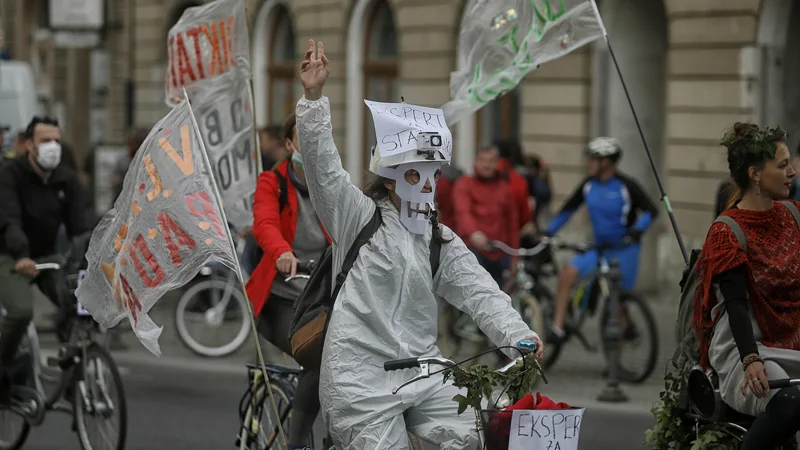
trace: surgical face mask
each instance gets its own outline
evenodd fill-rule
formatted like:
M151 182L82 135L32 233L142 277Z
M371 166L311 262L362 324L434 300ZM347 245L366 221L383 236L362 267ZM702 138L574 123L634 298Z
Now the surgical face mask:
M295 151L292 152L292 162L296 163L300 168L304 168L301 154L295 150Z
M411 233L424 234L428 227L430 213L435 210L434 203L436 184L441 174L441 162L414 162L413 163L401 164L394 168L378 168L379 175L395 180L395 191L402 201L399 215L400 221ZM431 186L430 192L423 192L427 183Z
M50 141L39 144L37 148L38 150L38 154L35 160L41 169L48 171L55 169L59 164L61 160L62 149L60 144L55 141Z

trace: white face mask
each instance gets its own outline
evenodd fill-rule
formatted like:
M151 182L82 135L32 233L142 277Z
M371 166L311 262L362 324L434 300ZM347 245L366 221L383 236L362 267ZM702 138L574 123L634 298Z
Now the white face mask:
M424 234L429 225L429 214L435 210L434 203L436 183L441 173L441 162L413 162L411 163L401 164L394 168L379 167L378 171L381 176L395 180L396 184L395 192L401 198L401 205L399 217L401 223L413 234ZM430 182L431 192L421 192L428 181ZM412 171L413 175L409 178L413 181L418 180L412 184L407 181L406 173Z
M292 153L291 160L295 163L301 168L304 168L301 153L297 151L297 150L291 142L290 141L290 145L293 151Z
M38 145L38 154L35 160L41 169L48 171L55 169L60 164L62 152L61 145L55 141L48 141L50 142L45 142Z

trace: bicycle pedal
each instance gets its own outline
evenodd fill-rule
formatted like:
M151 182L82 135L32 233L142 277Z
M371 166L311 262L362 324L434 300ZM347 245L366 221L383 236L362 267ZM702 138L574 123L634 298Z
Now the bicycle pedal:
M39 426L44 422L45 414L45 401L41 394L35 389L25 386L15 386L11 386L11 407L27 421L32 426Z
M59 358L55 356L51 356L46 358L46 365L49 367L55 367L59 366Z

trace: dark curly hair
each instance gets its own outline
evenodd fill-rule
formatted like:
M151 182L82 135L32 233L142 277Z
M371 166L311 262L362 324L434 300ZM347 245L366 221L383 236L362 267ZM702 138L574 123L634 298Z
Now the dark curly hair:
M726 210L729 209L739 202L750 183L749 168L754 167L761 170L768 160L774 159L779 141L786 143L787 133L781 128L763 128L751 123L736 122L732 129L725 133L719 144L727 147L727 158L731 180L734 189L728 201Z

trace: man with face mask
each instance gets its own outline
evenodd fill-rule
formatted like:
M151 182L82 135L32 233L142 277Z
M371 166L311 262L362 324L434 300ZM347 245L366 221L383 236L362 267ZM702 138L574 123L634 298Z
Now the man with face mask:
M657 216L657 209L636 181L618 172L617 166L622 154L620 143L614 138L600 137L591 141L586 149L589 177L578 187L546 229L545 234L551 236L564 226L581 204L586 203L596 244L622 244L627 240L634 244L605 252L608 259L618 259L622 275L622 289L632 290L636 282L640 249L638 241ZM576 281L589 275L596 267L599 257L597 251L590 251L576 256L560 273L553 324L548 335L548 342L559 343L565 335L564 324L570 294Z
M68 293L63 275L60 271L37 272L36 265L47 262L63 263L63 257L56 253L56 244L59 228L63 224L72 238L91 230L91 216L87 211L86 198L76 172L61 164L61 133L56 118L37 116L27 126L25 134L27 155L16 158L0 168L0 250L0 285L4 289L0 299L7 312L0 325L0 395L8 392L8 381L2 378L2 373L14 359L17 348L33 315L32 292L31 285L34 281L42 292L61 309ZM63 324L66 315L62 314L58 321Z

